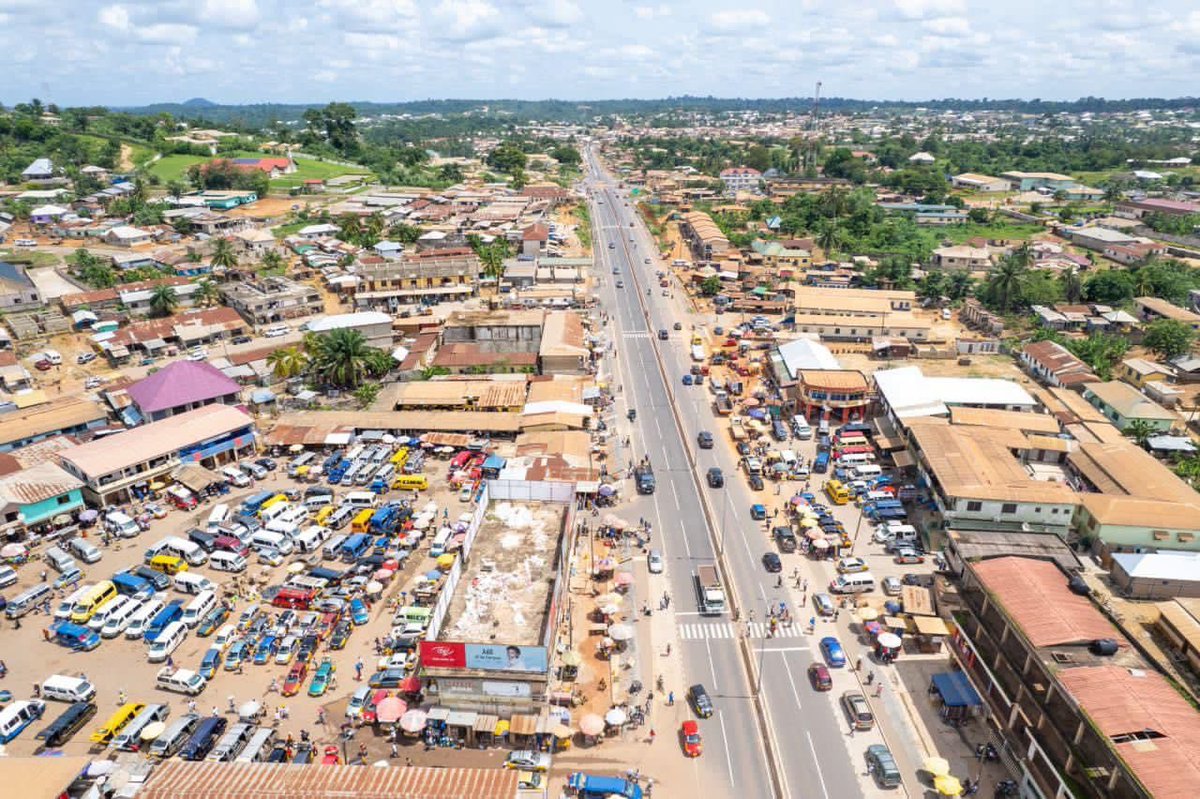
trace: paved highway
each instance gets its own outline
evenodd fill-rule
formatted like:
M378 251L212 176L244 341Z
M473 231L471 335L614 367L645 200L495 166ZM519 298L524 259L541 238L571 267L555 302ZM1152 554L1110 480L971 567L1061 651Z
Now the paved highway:
M652 546L663 551L679 629L680 648L688 681L705 683L719 713L701 726L707 743L697 787L729 796L766 797L773 794L768 764L752 697L754 677L747 674L736 636L747 632L746 619L752 609L757 622L747 629L761 670L762 700L780 761L784 796L835 799L864 795L855 774L862 753L851 749L844 720L828 694L816 695L807 684L806 669L816 656L815 637L803 634L801 623L768 640L763 638L767 607L792 600L761 565L762 554L770 547L766 536L748 516L753 495L737 471L736 457L712 413L708 388L682 386L681 377L689 369L691 325L681 297L663 297L654 272L661 267L652 238L589 151L588 160L597 273L602 282L601 300L612 319L609 330L619 354L615 381L623 385L618 430L629 430L634 458L649 455L658 481L657 492L634 500L628 513L652 519L655 533ZM743 616L741 621L698 615L692 578L695 566L715 561L714 539L722 545ZM725 489L711 490L697 481L710 466L721 466L727 478ZM696 433L710 429L719 443L709 451L695 447ZM699 496L706 490L718 530L712 535ZM627 407L637 408L637 422L630 426L622 420ZM658 329L671 331L669 341L657 340ZM682 435L671 406L676 407L683 426ZM696 463L694 474L685 447L689 448ZM798 611L797 621L806 621L809 611ZM820 573L806 570L815 586ZM797 561L793 555L787 562L786 574ZM682 331L671 330L676 322L682 322ZM625 493L634 494L631 480ZM669 382L664 382L658 358Z

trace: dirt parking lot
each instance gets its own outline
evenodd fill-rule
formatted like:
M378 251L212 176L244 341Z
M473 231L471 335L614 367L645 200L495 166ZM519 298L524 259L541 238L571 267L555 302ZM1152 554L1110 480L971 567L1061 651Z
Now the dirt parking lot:
M230 706L257 699L266 707L268 724L279 708L287 717L277 724L281 736L308 731L316 741L334 741L349 697L375 669L378 658L374 642L391 631L390 603L400 601L417 576L437 568L426 540L405 562L378 602L371 605L368 623L355 627L346 649L331 651L325 641L310 664L309 679L321 658L330 657L337 669L334 683L323 698L308 697L308 679L299 694L286 699L270 690L273 680L282 686L290 665L245 665L242 674L220 669L195 701L195 712L226 714ZM44 632L53 619L37 610L16 621L5 619L0 630L0 655L9 671L0 685L17 699L33 697L34 686L53 674L84 676L97 687L98 714L61 750L70 755L91 752L88 735L117 708L123 692L129 701L170 705L170 720L189 711L189 697L155 688L155 676L163 665L148 662L145 643L122 636L105 640L92 652L74 652L44 639ZM168 535L186 535L187 529L203 526L217 500L234 506L257 491L308 487L286 478L282 461L279 469L253 486L203 503L191 511L170 510L164 518L152 521L150 529L131 539L115 539L105 546L96 527L87 539L103 549L102 560L90 565L80 563L87 583L93 583L122 569L141 564L146 548ZM254 578L257 589L284 581L290 564L302 563L344 569L346 564L322 560L320 549L307 556L294 555L275 568L259 565L252 554L249 568L239 577ZM419 507L434 502L456 516L466 508L442 479L445 463L431 459L426 466L433 490L420 494ZM218 583L232 608L231 622L257 597L248 590L234 591L235 575L212 570L207 564L190 570ZM175 667L196 670L215 638L198 636L194 629L171 657ZM40 750L34 734L67 708L63 702L49 702L46 715L6 747L10 754L29 755ZM43 567L51 583L57 575L41 560L33 560L18 569L20 582L4 590L7 599L39 582ZM369 740L374 757L390 747L366 732L358 737ZM182 599L185 606L193 597L171 590L159 596L165 600ZM318 710L325 706L328 720L324 727L318 726ZM363 663L361 684L355 678L355 664ZM399 499L399 492L387 492L381 499ZM281 612L269 607L273 617ZM349 534L349 527L336 532Z

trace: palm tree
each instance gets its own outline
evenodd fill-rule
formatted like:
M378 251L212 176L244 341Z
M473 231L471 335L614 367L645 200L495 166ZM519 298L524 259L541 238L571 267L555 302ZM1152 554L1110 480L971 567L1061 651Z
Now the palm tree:
M297 346L279 348L267 356L267 363L270 367L274 376L279 379L284 380L303 374L309 364L309 356Z
M149 302L150 309L156 316L170 316L179 305L179 300L175 289L169 285L159 285L153 289Z
M1003 313L1010 310L1014 301L1020 294L1028 274L1028 264L1015 252L1001 261L988 280L988 288L994 300Z
M347 329L336 329L320 338L320 344L313 356L312 369L319 378L330 385L345 388L356 388L368 374L368 360L373 349L367 346L365 338L358 331Z
M1148 421L1144 419L1134 419L1124 428L1122 432L1133 439L1140 446L1144 446L1147 440L1157 432L1153 425Z
M1144 264L1133 274L1134 282L1134 295L1140 297L1152 295L1154 287L1154 272L1146 268L1149 264Z
M229 239L225 238L219 238L214 241L212 253L210 261L214 267L221 267L228 271L236 268L238 264L238 258Z
M1064 295L1065 300L1069 303L1075 303L1079 302L1083 294L1083 282L1077 269L1072 269L1063 274L1062 279Z
M483 271L486 276L492 278L498 278L502 276L504 272L504 261L506 256L505 249L494 245L479 248L479 257L483 265Z
M272 249L265 252L262 257L261 264L263 269L271 271L277 271L285 266L285 261L282 255L277 251Z
M366 357L366 363L368 371L373 377L381 377L387 373L396 366L396 361L389 352L372 347L369 351Z
M831 220L823 222L818 232L816 242L822 250L827 258L831 256L838 244L840 237L840 233L835 222Z
M362 226L358 217L352 214L344 214L339 220L338 224L339 228L339 232L338 237L341 241L349 243L356 243L362 234Z
M220 291L215 282L210 279L206 278L198 282L195 297L196 302L205 306L214 306L220 303L221 297Z
M949 284L946 291L947 295L950 299L955 301L964 299L970 295L974 284L974 280L968 272L964 270L960 270L950 273L949 278Z

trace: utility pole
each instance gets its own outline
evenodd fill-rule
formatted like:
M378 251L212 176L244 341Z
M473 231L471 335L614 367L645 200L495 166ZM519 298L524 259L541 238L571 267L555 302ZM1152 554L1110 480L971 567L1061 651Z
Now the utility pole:
M815 88L812 115L811 134L809 142L808 152L806 156L806 168L811 167L816 169L817 153L817 143L819 136L819 128L820 94L822 86L822 82L817 80Z

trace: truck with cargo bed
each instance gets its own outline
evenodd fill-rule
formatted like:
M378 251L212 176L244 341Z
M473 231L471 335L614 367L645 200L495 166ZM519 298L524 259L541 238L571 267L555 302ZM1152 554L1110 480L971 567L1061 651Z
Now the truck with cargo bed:
M644 462L635 467L634 473L636 489L639 494L653 494L656 487L656 482L652 468L648 463Z
M703 615L719 615L725 612L726 606L726 599L723 585L717 567L713 565L701 565L696 568L695 577L699 609Z

